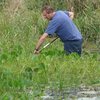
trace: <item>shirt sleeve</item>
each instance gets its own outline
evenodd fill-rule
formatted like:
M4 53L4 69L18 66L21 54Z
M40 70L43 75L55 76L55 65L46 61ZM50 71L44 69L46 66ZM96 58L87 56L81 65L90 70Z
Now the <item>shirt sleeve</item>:
M46 28L45 33L47 33L49 35L53 35L57 30L60 25L59 20L57 19L52 19L49 23L47 29Z

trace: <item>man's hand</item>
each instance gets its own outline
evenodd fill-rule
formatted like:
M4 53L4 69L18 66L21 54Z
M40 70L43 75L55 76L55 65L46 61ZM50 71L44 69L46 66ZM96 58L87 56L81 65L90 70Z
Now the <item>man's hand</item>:
M40 48L39 50L40 47L43 43L48 35L47 33L44 33L40 38L37 43L35 48L37 49L34 50L34 54L39 54L40 52Z
M74 12L69 12L69 16L73 21L74 16Z
M40 51L35 49L34 52L34 54L39 54L40 52Z

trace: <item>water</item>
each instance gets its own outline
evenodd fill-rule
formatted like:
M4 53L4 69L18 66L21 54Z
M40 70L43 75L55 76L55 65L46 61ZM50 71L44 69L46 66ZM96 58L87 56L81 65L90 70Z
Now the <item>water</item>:
M100 100L100 96L96 97L83 97L75 98L71 98L59 99L62 100ZM42 100L60 100L57 98L58 99L51 97L53 96L42 96L42 98L41 96Z
M76 99L79 100L100 100L100 96L96 97L91 97L93 98L87 97L83 97Z
M49 88L44 91L44 96L41 96L42 100L100 100L100 87L92 88L94 87L85 87L81 86L83 87L68 89L59 90L51 89L53 90L49 89Z

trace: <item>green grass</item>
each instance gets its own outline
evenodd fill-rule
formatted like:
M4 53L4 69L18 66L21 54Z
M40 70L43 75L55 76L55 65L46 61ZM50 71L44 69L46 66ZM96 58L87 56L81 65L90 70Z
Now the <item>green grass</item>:
M3 59L3 60L0 65L0 91L1 97L9 98L10 96L14 98L22 98L25 96L28 98L34 97L41 96L44 89L48 86L51 88L59 89L71 87L75 87L81 85L81 84L90 85L96 84L100 83L100 60L100 54L97 53L93 54L85 54L81 57L77 56L79 55L73 54L69 56L64 55L61 51L56 51L56 52L53 50L54 48L51 49L46 51L45 49L42 54L36 56L32 54L28 55L30 56L21 55L23 56L18 56L12 60L10 59ZM31 95L30 93L31 89L33 93ZM6 93L5 95L5 91L7 91Z
M43 90L48 87L55 89L59 89L71 87L75 87L80 85L83 84L87 85L100 84L100 52L93 52L91 54L90 49L93 48L98 49L99 45L98 47L99 41L97 45L96 43L95 45L94 40L99 40L100 33L99 28L99 19L97 20L93 20L94 16L90 19L91 15L96 11L87 14L87 16L81 15L83 16L78 17L74 20L77 25L80 29L81 30L85 40L84 47L84 52L83 52L81 57L77 56L79 55L73 54L68 56L64 54L63 49L63 44L59 41L61 40L57 40L51 45L47 48L43 50L41 54L37 55L33 54L33 51L35 47L35 45L39 37L43 32L47 24L47 21L42 19L40 11L37 9L33 9L32 11L32 6L29 7L31 8L25 9L19 9L18 12L11 16L10 16L8 12L4 11L0 11L0 100L7 100L11 99L16 100L32 100L36 98L40 100L40 96L43 95ZM48 38L44 45L52 39ZM96 31L96 37L92 37L95 33ZM87 40L92 40L90 41L87 44ZM89 38L87 37L90 36Z

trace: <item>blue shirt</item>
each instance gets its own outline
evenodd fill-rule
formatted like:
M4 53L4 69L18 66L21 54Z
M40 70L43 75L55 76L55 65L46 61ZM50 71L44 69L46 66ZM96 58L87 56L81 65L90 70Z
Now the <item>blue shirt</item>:
M55 33L58 35L63 42L69 40L78 40L82 39L82 35L81 34L74 23L73 22L68 15L68 12L60 11L56 11L55 15L53 16L52 21L51 19L46 30L45 29L45 33L50 34L48 35L53 35Z

